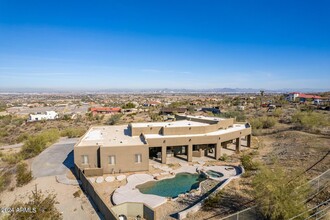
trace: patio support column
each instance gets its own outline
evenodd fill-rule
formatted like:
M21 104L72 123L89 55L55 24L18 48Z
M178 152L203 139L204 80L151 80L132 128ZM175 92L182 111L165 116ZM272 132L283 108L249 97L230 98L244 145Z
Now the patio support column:
M189 144L187 148L188 148L187 151L187 160L188 162L192 162L192 154L193 148L192 144Z
M219 159L221 156L221 149L222 145L221 147L221 142L219 142L216 144L215 151L215 159L218 160L219 160Z
M168 146L164 145L162 147L161 157L163 158L161 160L162 164L166 164L166 158L167 154L166 156L167 147Z
M251 146L251 134L246 136L247 146L248 147L250 148Z
M240 138L236 138L236 153L239 153L240 152L241 144L241 138L239 137Z

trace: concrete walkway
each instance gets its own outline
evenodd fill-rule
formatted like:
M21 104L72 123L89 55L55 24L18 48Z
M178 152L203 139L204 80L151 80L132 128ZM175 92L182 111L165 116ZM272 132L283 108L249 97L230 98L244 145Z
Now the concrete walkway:
M63 184L68 185L77 185L81 184L81 181L79 180L69 179L65 174L63 175L56 175L56 181Z

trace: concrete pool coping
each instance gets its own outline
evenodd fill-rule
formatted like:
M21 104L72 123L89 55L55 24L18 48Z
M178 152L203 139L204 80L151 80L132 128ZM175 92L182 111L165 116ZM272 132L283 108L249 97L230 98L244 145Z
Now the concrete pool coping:
M167 202L168 198L160 196L148 194L144 194L139 191L136 186L147 182L154 181L158 181L160 180L155 180L153 176L148 174L133 174L127 177L127 184L115 190L112 196L112 200L115 205L118 205L127 202L139 202L144 203L152 208L155 208ZM181 173L185 173L196 174L198 169L210 170L214 170L214 171L223 173L224 176L216 180L220 182L231 177L239 175L236 169L232 170L227 170L224 168L232 167L234 166L201 166L203 165L198 166L184 165L177 169L172 171L173 175L161 180L172 178L174 178L176 174Z

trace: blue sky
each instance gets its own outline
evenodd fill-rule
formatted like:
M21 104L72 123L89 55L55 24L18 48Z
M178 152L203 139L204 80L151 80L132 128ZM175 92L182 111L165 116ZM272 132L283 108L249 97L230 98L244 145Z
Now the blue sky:
M330 89L330 1L251 0L177 1L168 0L160 1L64 1L60 0L40 1L28 1L0 0L0 88L44 88L69 89L158 88L191 88L195 89L228 87L235 88L257 88L274 89L289 88L296 89L305 88Z

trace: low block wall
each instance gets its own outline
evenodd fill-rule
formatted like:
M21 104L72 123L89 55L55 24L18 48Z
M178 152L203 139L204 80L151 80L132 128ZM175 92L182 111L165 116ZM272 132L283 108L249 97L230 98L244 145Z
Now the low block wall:
M81 182L81 186L83 189L85 191L95 204L98 209L103 215L106 220L117 220L114 213L113 213L108 205L104 203L99 194L95 191L93 186L92 185L88 180L84 174L82 173L80 169L76 167L77 175Z
M89 176L102 176L103 174L103 169L101 168L85 168L84 171L84 175L88 177Z
M88 195L95 204L97 208L102 214L106 220L117 220L119 214L123 214L127 216L132 216L137 217L135 216L139 215L142 217L147 220L152 220L156 219L156 216L154 210L148 206L143 203L126 203L111 207L104 202L101 197L90 182L89 181L84 173L76 166L75 165L75 170L78 178L81 182L81 186L82 188Z

